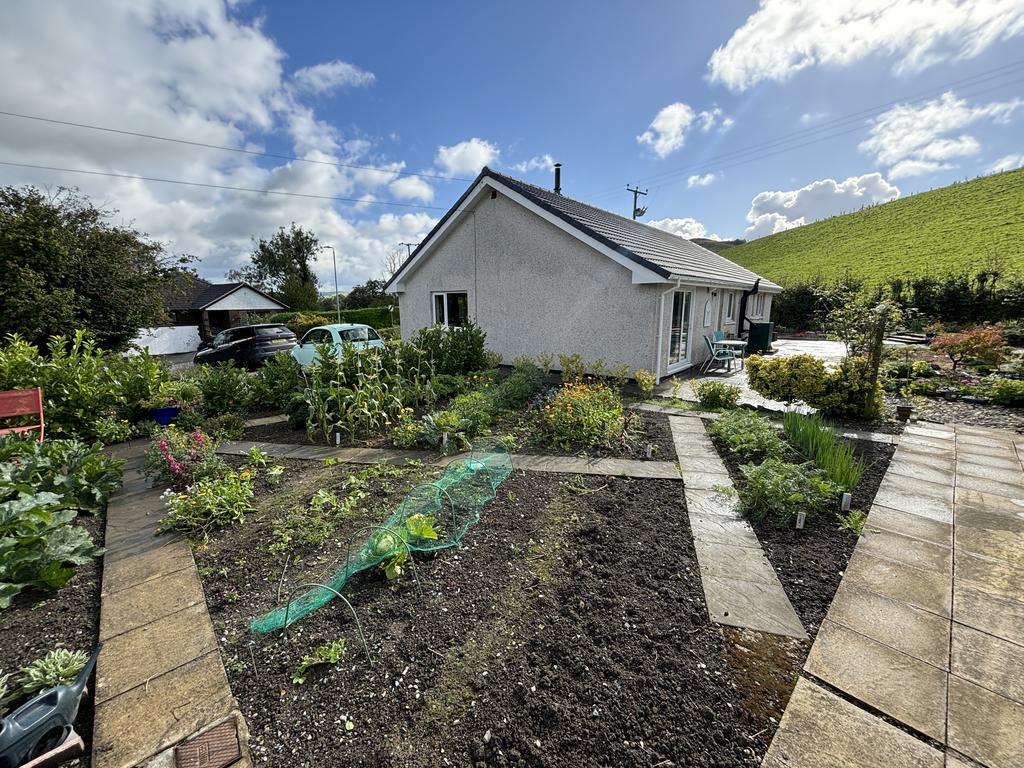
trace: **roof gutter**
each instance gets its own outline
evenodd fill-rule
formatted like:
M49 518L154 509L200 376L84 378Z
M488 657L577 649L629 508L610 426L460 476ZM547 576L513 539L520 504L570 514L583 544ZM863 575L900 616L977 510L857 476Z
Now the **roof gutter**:
M759 293L759 289L761 278L757 278L752 288L743 292L741 297L739 309L739 316L740 316L737 336L741 336L745 331L745 324L749 324L750 321L746 314L749 297Z

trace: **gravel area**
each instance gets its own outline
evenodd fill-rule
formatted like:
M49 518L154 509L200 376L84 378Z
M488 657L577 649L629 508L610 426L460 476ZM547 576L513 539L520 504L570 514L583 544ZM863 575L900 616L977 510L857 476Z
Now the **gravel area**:
M943 423L968 425L1011 430L1024 433L1024 409L995 405L982 405L958 401L948 401L937 398L918 398L912 403L915 417L922 420ZM889 418L894 418L896 405L903 400L886 395L886 413Z

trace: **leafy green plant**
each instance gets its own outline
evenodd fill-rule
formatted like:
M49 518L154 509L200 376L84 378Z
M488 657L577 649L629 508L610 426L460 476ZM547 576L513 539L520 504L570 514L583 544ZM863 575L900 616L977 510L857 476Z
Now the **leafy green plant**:
M474 322L468 322L465 326L452 328L440 325L429 326L418 331L410 340L411 346L422 351L436 373L455 375L486 369L490 365L485 352L485 333Z
M167 510L161 524L163 528L178 530L197 540L206 541L213 530L243 521L245 514L252 509L251 501L254 494L252 473L246 470L239 472L229 472L225 477L205 477L188 486L183 492L165 494Z
M818 415L805 415L794 412L787 412L783 418L784 433L789 441L809 460L814 462L834 484L845 491L850 491L855 487L864 471L863 462L855 457L852 445L838 438L829 426Z
M722 382L709 379L704 379L694 383L693 390L701 406L710 409L728 409L735 408L739 400L740 394L740 388Z
M301 365L288 353L279 353L266 360L252 380L252 401L262 408L285 411L293 395L299 391L302 383Z
M203 413L208 416L215 416L227 413L243 413L250 407L252 400L252 378L246 371L235 366L232 362L215 366L196 366L192 374L201 392Z
M37 692L72 682L88 661L88 655L82 651L72 651L62 648L58 648L47 653L43 658L36 660L21 670L18 695L29 696Z
M622 400L615 390L601 383L586 383L576 380L564 384L541 410L540 423L543 436L553 445L565 449L575 446L592 447L607 445L624 434L625 424Z
M216 441L238 440L244 437L245 432L244 421L238 414L229 413L207 418L202 422L201 430L209 435Z
M316 666L336 665L344 658L346 641L342 638L328 645L321 645L314 649L313 653L304 655L292 676L292 682L297 685L305 684L308 671Z
M572 354L560 354L558 358L561 374L561 378L563 382L569 382L582 379L585 375L587 371L587 367L582 355L576 353Z
M285 469L283 465L278 464L267 468L264 474L268 483L275 486L279 484L283 478L284 471Z
M708 432L722 441L728 451L742 461L759 460L769 458L782 458L786 452L785 444L770 421L749 411L740 409L728 412L708 426Z
M412 539L435 540L439 539L439 532L436 517L432 515L426 515L421 513L417 513L407 518L405 524L409 535Z
M789 403L800 401L810 403L821 390L826 373L823 361L810 355L803 354L784 357L769 358L753 354L746 363L748 381L752 389L768 399Z
M657 377L652 373L644 369L639 369L634 372L634 379L641 394L644 399L649 399L652 395L657 382Z
M769 458L759 465L747 464L740 466L746 481L739 490L738 495L741 510L754 520L767 519L781 525L791 524L800 512L812 515L825 511L830 504L834 502L839 490L822 471L810 463L800 464L791 464L776 458Z
M857 535L861 535L866 524L868 516L863 511L854 509L840 516L839 530L848 530Z
M827 372L821 382L821 388L808 402L827 416L838 417L848 417L874 420L881 417L884 403L882 386L872 372L872 363L864 358L848 357L842 359L835 368Z
M495 387L491 393L493 408L497 410L510 410L520 408L537 394L543 388L544 376L540 369L527 359L519 362L510 374Z
M246 462L250 467L257 468L261 468L266 466L270 458L269 454L261 449L257 446L252 446L246 455Z
M90 446L75 440L48 440L41 444L33 439L12 435L0 437L0 497L17 489L39 492L53 492L59 496L62 504L89 513L101 511L109 497L121 484L123 462L106 458L100 444Z
M982 392L994 404L1016 406L1024 404L1024 380L1007 378L998 376L991 376L982 381Z

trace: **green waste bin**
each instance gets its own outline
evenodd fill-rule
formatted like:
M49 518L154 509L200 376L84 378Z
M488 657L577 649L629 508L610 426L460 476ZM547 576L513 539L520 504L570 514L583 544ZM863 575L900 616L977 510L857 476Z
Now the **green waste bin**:
M763 323L751 323L749 329L746 350L748 354L754 354L766 352L771 349L771 343L773 336L774 322L765 322Z

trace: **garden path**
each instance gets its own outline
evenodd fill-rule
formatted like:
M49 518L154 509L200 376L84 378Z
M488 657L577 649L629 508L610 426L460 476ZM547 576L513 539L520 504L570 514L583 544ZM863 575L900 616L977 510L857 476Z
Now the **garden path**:
M996 768L1024 766L1024 536L1024 435L975 427L915 424L907 426L875 500L865 527L765 759L765 768L835 765L862 767L881 765L927 767L981 765Z
M130 768L152 760L162 765L173 765L172 752L203 754L220 759L202 765L250 766L245 743L245 723L232 697L190 547L184 538L154 534L165 507L159 488L154 490L141 473L143 442L115 447L107 452L126 461L123 488L108 503L100 617L100 641L104 643L97 662L92 765L96 768ZM242 756L231 762L222 758L235 753Z
M469 453L442 457L433 452L366 448L347 448L323 446L284 444L254 441L230 441L218 447L218 453L229 455L245 455L255 446L274 458L321 460L333 458L345 463L371 464L383 461L395 463L417 460L427 464L445 466L453 461L468 457ZM604 475L639 478L669 479L680 480L680 474L674 462L634 460L615 458L593 458L524 454L510 454L513 466L519 469L555 473Z
M670 416L669 421L684 483L684 493L709 616L717 623L803 639L807 636L785 591L750 525L741 516L735 498L716 489L733 487L731 478L706 433L702 420L691 416Z

